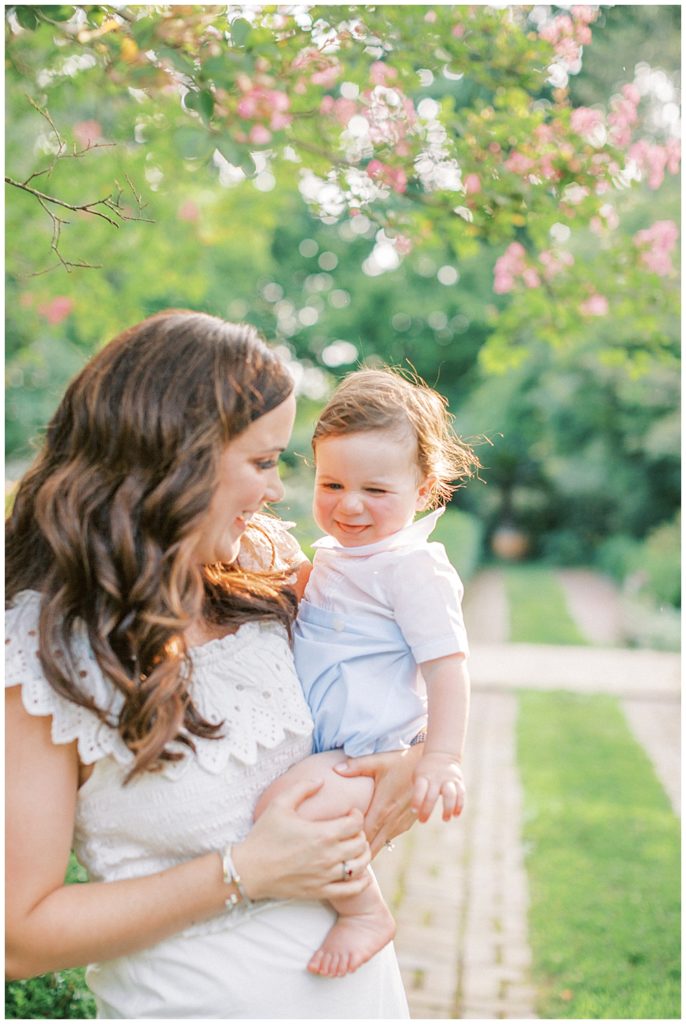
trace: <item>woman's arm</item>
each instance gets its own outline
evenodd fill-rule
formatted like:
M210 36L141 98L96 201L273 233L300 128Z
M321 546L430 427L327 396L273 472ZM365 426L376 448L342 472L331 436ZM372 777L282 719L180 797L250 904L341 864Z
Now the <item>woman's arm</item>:
M78 780L77 744L56 745L51 742L49 717L30 716L23 707L18 686L6 692L6 972L11 979L123 955L151 945L221 911L230 890L223 881L220 853L207 854L165 871L131 880L65 886L63 882L72 840ZM249 897L329 899L341 895L342 887L349 896L361 892L368 883L369 850L361 829L363 816L358 812L327 822L309 822L297 816L296 807L319 787L302 782L273 802L243 842L234 847L234 859ZM340 865L344 859L354 867L354 878L340 883Z

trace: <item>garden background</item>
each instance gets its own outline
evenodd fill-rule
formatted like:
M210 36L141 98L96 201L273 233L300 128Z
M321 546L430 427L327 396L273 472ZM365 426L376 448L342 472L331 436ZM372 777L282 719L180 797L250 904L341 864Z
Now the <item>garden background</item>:
M618 645L677 650L680 598L679 244L679 140L680 8L675 5L400 6L363 5L6 6L6 432L8 489L20 474L67 381L92 353L123 327L167 306L188 307L252 323L277 344L296 376L301 403L293 443L283 462L288 499L282 506L306 546L317 535L309 515L309 436L317 410L339 376L363 362L411 367L447 396L459 432L478 443L482 477L458 492L441 524L441 536L468 585L481 571L516 558L537 564L535 573L505 567L520 610L549 595L514 640L583 644L555 603L557 567L589 567L614 579L621 622ZM634 847L635 871L653 879L625 928L651 932L639 954L603 931L610 911L601 899L581 962L604 964L605 979L621 976L614 955L634 965L622 976L625 1002L607 990L590 1016L678 1016L678 827L667 807L658 843ZM91 1011L78 974L66 973L8 987L8 1016L85 1016ZM541 992L571 992L560 962L535 961ZM617 761L611 743L603 755L630 777L637 769L619 724ZM590 708L577 720L577 741L592 766L599 740L583 728L597 713ZM582 1016L575 1000L540 998L541 1015ZM524 729L534 713L549 722L550 709L523 703ZM619 792L628 830L636 794ZM624 884L615 859L607 853L613 892ZM650 975L650 1000L637 998ZM527 786L537 784L521 757Z

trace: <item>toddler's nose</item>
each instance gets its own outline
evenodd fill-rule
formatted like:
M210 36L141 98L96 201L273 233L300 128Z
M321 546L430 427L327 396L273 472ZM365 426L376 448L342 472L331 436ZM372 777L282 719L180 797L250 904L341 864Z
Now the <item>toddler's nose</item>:
M340 503L343 510L348 514L356 514L363 510L363 504L360 495L353 492L347 492L342 498Z

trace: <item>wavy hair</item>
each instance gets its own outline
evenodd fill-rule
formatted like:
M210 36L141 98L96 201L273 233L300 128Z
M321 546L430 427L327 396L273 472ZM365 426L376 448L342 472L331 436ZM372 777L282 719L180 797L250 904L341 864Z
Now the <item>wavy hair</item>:
M482 466L472 447L455 433L447 400L423 381L417 374L387 367L382 369L361 369L350 373L341 381L318 419L313 435L312 444L316 459L316 443L323 438L361 432L383 430L395 434L403 441L416 442L415 455L421 476L435 478L426 507L433 508L448 502L462 480L475 475Z
M191 663L183 632L200 614L213 623L239 624L255 617L273 617L290 629L295 607L280 574L247 572L228 565L198 566L194 554L215 486L219 456L226 444L288 397L294 385L288 371L251 326L231 324L215 317L183 309L160 312L123 332L98 352L70 384L48 428L42 449L21 482L7 526L6 579L8 600L26 588L40 591L39 657L48 682L62 696L93 711L102 721L116 728L135 757L130 777L184 755L166 748L175 740L194 750L193 737L216 737L221 727L202 718L188 693ZM116 722L80 685L73 648L74 630L84 628L100 669L124 698Z

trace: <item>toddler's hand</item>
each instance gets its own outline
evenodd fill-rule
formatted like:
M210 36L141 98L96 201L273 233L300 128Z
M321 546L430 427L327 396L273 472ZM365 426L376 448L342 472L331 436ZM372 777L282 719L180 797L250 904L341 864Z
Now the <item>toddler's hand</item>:
M427 822L437 801L441 796L443 804L442 819L447 821L461 813L464 805L465 789L461 764L454 756L446 753L430 752L422 756L415 771L411 810L416 811L419 822Z

